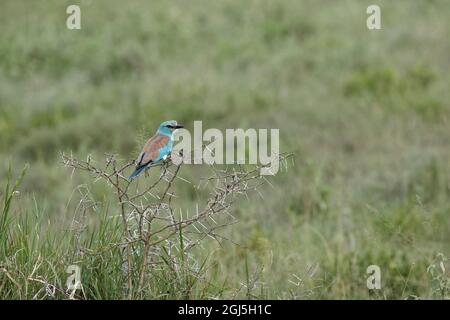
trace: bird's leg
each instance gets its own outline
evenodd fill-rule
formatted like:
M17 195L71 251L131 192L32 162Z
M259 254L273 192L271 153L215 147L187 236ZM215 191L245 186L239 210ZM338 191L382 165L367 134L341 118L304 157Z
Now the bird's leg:
M165 176L167 172L171 173L170 172L168 169L170 166L171 161L170 160L170 154L169 156L165 158L162 162L161 166L162 174L161 176Z
M166 175L167 169L167 162L165 161L163 161L161 165L161 169L162 173L161 172L161 177L164 177Z

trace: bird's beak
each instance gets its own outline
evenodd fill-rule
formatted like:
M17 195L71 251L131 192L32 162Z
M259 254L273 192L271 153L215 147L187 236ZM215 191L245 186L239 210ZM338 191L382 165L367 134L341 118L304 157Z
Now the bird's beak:
M175 129L185 128L183 127L185 126L179 124L175 126L172 127Z

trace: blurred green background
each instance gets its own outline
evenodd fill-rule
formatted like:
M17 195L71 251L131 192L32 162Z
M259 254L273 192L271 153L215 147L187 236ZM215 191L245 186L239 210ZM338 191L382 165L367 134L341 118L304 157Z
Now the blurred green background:
M376 298L441 297L449 271L438 274L426 270L450 254L450 41L450 7L447 0L366 1L362 0L319 1L315 0L194 1L47 1L2 0L0 6L0 181L3 187L9 162L18 173L26 162L31 164L13 208L16 215L37 205L51 224L65 229L74 213L67 204L76 186L87 181L81 176L72 176L62 167L58 154L64 150L84 158L89 154L98 159L105 153L115 153L130 160L138 154L143 140L152 134L161 121L174 118L192 130L193 120L202 120L204 128L280 128L280 151L295 152L295 165L271 179L274 189L268 187L263 201L257 198L239 205L234 212L240 221L229 230L230 237L241 245L206 243L213 253L211 281L226 284L226 289L216 297L229 298L245 296L246 290L239 288L249 274L258 274L250 297L271 298ZM366 28L366 7L371 4L379 4L382 11L382 30L370 31ZM382 291L369 291L366 286L366 267L379 264L382 272ZM81 6L81 30L67 30L66 9L70 3ZM194 168L184 167L184 175L196 178ZM101 188L96 195L101 199L105 194Z

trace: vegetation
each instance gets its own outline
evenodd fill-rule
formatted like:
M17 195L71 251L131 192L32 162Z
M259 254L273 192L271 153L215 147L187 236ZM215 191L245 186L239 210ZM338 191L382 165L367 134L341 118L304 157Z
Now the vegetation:
M123 287L123 251L104 249L122 240L123 229L113 190L87 172L74 172L64 166L60 153L87 160L88 155L100 165L107 154L115 154L123 162L136 157L143 142L163 120L175 119L192 129L193 120L202 120L205 128L280 128L280 150L295 153L295 161L275 176L261 190L262 198L256 193L234 204L232 213L238 222L224 229L222 241L206 237L190 255L197 268L173 270L170 263L148 271L145 289L134 293L131 298L165 299L172 298L400 299L409 298L449 298L450 214L450 62L449 58L450 8L446 0L361 1L357 0L158 1L132 0L125 6L123 1L3 0L1 6L0 73L0 299L71 298L71 292L66 292L67 266L79 264L84 292L78 290L72 298L105 299L128 298ZM173 186L180 206L195 213L196 203L207 200L207 193L181 181ZM366 7L376 1L382 8L382 31L369 31L366 27ZM66 29L66 8L70 4L81 5L83 29L76 31ZM369 265L381 267L381 290L368 290L366 269ZM196 182L207 172L205 166L182 166L179 175L188 181ZM79 204L89 189L89 206L82 220ZM138 183L152 183L161 173L157 168ZM77 249L86 249L82 256Z

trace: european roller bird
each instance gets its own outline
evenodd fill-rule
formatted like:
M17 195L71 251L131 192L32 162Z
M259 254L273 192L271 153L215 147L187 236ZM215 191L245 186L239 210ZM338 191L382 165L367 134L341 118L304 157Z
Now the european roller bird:
M154 135L147 141L142 150L142 151L136 161L136 166L135 170L128 179L131 181L138 176L146 169L164 160L171 154L173 146L174 138L174 133L176 129L183 128L183 126L178 124L176 120L170 120L161 123L158 129Z

